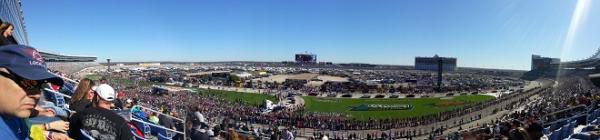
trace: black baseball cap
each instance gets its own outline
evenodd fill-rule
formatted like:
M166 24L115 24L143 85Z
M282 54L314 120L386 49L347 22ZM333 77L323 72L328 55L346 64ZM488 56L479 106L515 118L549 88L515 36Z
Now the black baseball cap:
M63 79L52 73L48 71L47 65L42 57L36 49L28 46L20 45L5 45L0 47L0 67L6 68L16 75L23 78L30 80L42 81L46 81L51 83L55 85L62 86L64 82Z

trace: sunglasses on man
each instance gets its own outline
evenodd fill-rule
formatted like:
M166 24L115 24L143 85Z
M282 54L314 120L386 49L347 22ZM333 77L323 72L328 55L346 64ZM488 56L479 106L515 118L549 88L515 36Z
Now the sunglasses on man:
M10 79L16 83L23 89L28 93L31 92L37 92L41 91L42 86L45 82L33 80L26 79L9 73L2 71L0 71L0 75L1 75L9 79Z

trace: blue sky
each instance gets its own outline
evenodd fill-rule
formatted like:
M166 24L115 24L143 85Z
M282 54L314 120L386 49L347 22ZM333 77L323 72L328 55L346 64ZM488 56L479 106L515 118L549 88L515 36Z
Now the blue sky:
M318 55L319 61L329 61L337 63L355 62L381 64L414 65L414 56L431 56L436 55L457 57L459 67L474 67L529 70L531 53L571 60L589 57L600 45L600 15L590 13L600 13L600 2L589 0L588 7L576 32L572 47L567 55L562 55L565 39L578 0L392 0L198 0L180 1L136 0L124 1L120 0L92 1L60 0L62 1L22 1L30 44L41 50L71 55L85 55L98 56L100 61L110 58L115 61L293 61L293 54L307 51Z

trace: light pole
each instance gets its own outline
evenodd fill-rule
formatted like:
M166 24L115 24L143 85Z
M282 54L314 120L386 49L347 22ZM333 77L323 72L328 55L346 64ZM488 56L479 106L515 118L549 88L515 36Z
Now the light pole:
M106 59L107 61L107 79L106 77L107 81L105 81L109 84L111 83L109 82L113 79L110 78L111 72L110 64L111 66L110 61L112 59Z
M437 86L438 92L442 92L442 79L443 67L443 63L444 63L442 58L437 58L438 60L438 71L437 76L438 74L437 81Z
M111 68L110 70L110 60L112 59L105 59L107 60L107 64L108 68L107 66L107 72L110 72Z

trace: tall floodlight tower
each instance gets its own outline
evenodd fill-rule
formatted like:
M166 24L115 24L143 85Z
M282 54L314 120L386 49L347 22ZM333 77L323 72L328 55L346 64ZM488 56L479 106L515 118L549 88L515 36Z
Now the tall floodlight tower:
M443 65L443 59L438 59L438 69L437 84L437 88L438 92L441 92L442 90L442 81Z
M111 66L110 61L112 59L107 59L107 64L108 68L107 66L107 72L110 72L111 71L110 64Z

